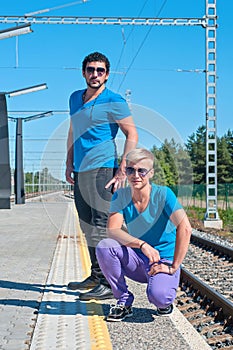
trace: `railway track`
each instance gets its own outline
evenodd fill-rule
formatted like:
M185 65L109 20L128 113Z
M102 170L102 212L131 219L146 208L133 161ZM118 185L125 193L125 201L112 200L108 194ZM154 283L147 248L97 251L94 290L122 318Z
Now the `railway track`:
M184 265L186 269L190 271L196 276L205 282L211 287L223 295L233 303L233 248L225 244L221 243L208 239L194 235L192 235L191 242L188 252L184 261Z
M203 337L212 349L222 349L233 350L233 267L233 249L229 246L220 244L208 239L192 235L189 251L185 259L182 270L180 286L177 296L177 306L180 310L193 326Z

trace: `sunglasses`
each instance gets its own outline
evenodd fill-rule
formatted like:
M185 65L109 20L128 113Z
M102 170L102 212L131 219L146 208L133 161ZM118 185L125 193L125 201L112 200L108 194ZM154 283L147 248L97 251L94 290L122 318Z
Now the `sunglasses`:
M148 170L149 169L144 168L140 168L136 169L132 167L126 167L125 169L126 175L130 176L131 175L135 175L137 170L138 175L142 177L145 177L152 169L152 168Z
M97 68L90 66L88 67L86 67L86 72L89 74L94 74L95 70L96 71L98 76L102 76L106 71L105 68L101 67L97 67Z

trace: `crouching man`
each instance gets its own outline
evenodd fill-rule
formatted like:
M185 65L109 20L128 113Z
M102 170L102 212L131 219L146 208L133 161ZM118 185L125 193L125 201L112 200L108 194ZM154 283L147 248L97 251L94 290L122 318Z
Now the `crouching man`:
M108 224L108 238L102 240L97 244L96 254L101 269L111 287L114 296L117 300L117 304L110 308L110 312L106 319L108 321L121 321L128 317L132 316L132 306L134 299L133 293L128 290L125 277L141 283L147 283L147 296L149 301L156 306L158 315L166 315L172 312L180 277L180 266L187 252L191 234L191 226L184 210L173 192L167 186L160 186L149 182L154 173L154 156L150 151L141 148L130 151L126 158L126 173L129 186L116 191L112 198ZM127 232L122 229L124 222L127 227Z

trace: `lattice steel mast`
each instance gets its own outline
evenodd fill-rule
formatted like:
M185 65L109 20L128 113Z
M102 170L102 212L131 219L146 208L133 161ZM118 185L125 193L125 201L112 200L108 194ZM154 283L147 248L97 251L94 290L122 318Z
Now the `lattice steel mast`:
M206 0L206 77L206 203L205 226L213 226L213 224L221 229L222 223L220 219L219 219L217 203L217 133L216 124L217 120L216 109L216 84L217 80L216 67L216 32L217 26L216 3L217 0ZM213 221L212 225L209 224Z

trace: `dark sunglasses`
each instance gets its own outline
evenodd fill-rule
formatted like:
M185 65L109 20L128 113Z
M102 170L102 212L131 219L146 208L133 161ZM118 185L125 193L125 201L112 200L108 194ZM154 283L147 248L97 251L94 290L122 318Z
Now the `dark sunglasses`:
M136 171L137 171L139 176L144 177L152 170L152 168L148 170L149 169L141 168L136 169L132 167L126 167L125 169L126 175L130 176L131 175L135 175Z
M94 74L95 70L96 71L98 76L102 76L106 71L105 68L101 67L97 67L97 68L90 66L88 67L86 67L86 72L89 74Z

